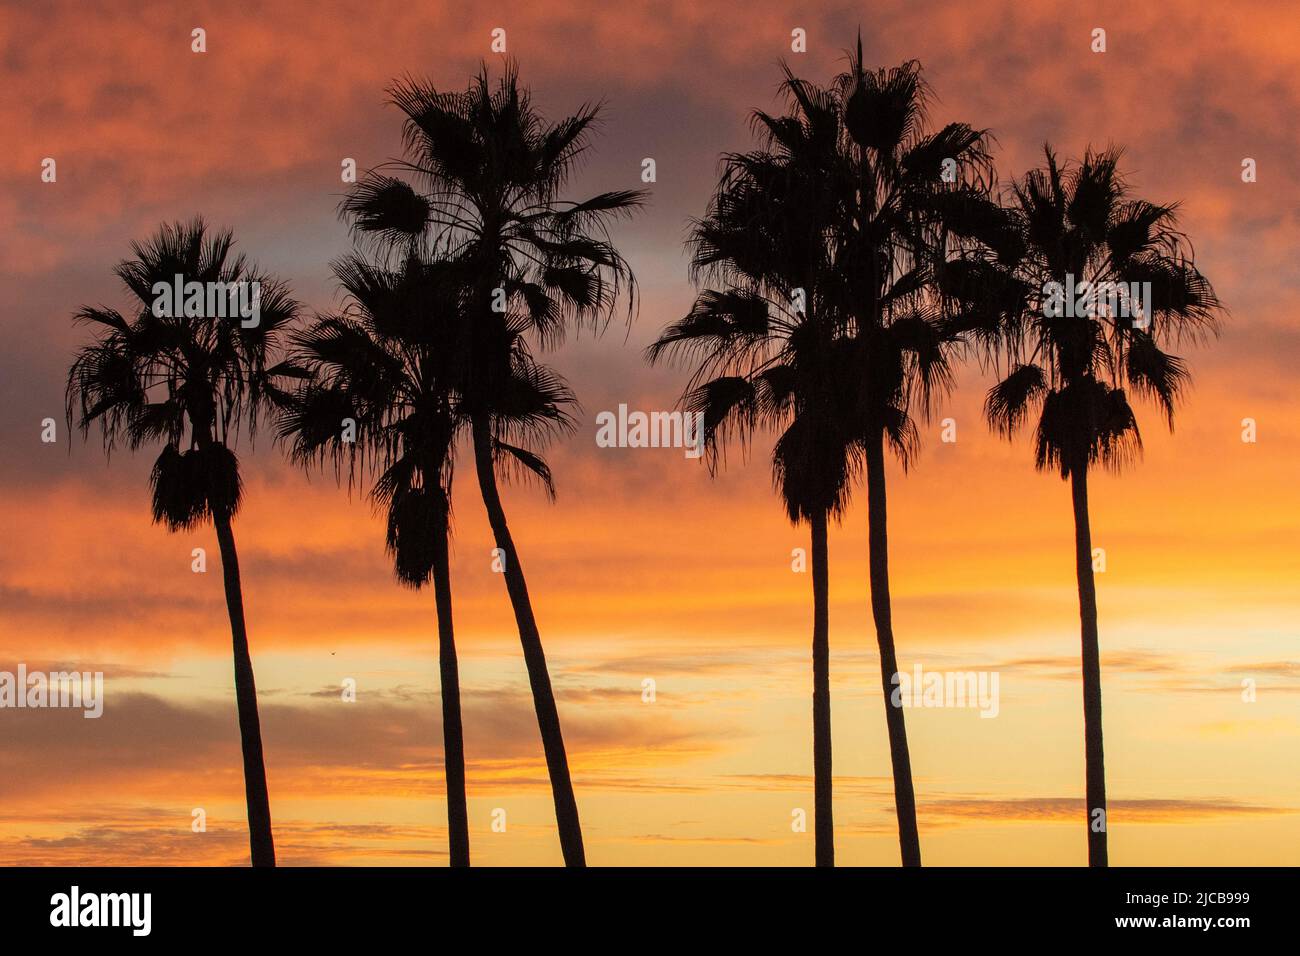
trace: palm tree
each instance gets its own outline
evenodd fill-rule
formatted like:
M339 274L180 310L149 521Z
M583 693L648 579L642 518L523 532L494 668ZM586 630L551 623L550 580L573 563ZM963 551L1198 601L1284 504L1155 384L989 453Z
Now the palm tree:
M399 584L417 589L433 581L437 616L450 862L453 867L470 865L464 753L457 655L454 639L449 551L453 442L461 422L445 359L456 328L456 301L438 268L410 255L396 272L353 255L333 264L333 272L348 296L350 308L341 315L319 317L310 329L295 337L294 368L306 380L280 418L280 436L290 441L291 457L306 466L329 457L339 472L346 465L350 484L362 474L371 481L370 498L387 516L386 544Z
M74 318L100 327L96 342L82 349L71 367L67 385L68 423L75 419L85 437L96 422L100 425L106 453L123 440L132 451L159 441L164 445L151 474L153 520L174 531L191 530L211 520L217 533L233 642L235 688L242 747L252 865L276 865L255 683L247 636L239 567L232 522L243 497L238 459L231 447L242 432L252 439L262 413L281 395L273 381L278 369L268 366L284 329L296 319L298 306L280 280L261 274L234 250L230 231L210 234L201 218L164 226L147 242L131 244L134 256L114 269L134 300L127 315L105 307L83 307ZM201 315L184 315L179 303L170 308L159 305L157 286L172 287L175 282L198 282L208 290L245 282L256 291L260 315L253 324L215 314L229 309L198 308Z
M514 413L511 382L520 361L546 382L555 378L531 358L529 338L541 346L557 345L569 326L602 328L626 290L629 319L636 304L632 272L608 236L609 222L641 205L641 192L610 191L577 203L558 198L597 124L599 106L589 105L555 123L546 122L519 83L516 66L507 60L503 76L492 85L485 66L464 92L440 92L430 83L407 78L390 89L393 102L405 113L404 140L407 159L388 164L411 177L418 187L378 170L369 171L340 207L356 233L394 250L428 245L461 264L470 274L465 307L470 319L461 355L460 403L469 424L479 488L504 566L504 578L516 619L550 777L563 856L567 866L585 866L581 827L552 686L524 572L499 493L495 464Z
M1013 296L1002 301L998 320L1008 345L1008 374L987 393L986 415L994 430L1009 438L1036 412L1035 463L1039 470L1055 470L1071 484L1081 628L1089 864L1107 866L1106 806L1098 630L1088 495L1088 474L1097 465L1117 471L1140 456L1141 440L1129 393L1154 399L1172 430L1175 407L1189 378L1184 361L1163 349L1172 341L1195 340L1215 331L1220 304L1208 280L1197 270L1189 242L1177 229L1176 208L1134 198L1118 169L1120 150L1087 151L1081 163L1061 165L1048 145L1045 167L1033 170L1012 187L1003 222L988 237ZM1089 282L1094 295L1066 302L1063 287L1085 288ZM1149 283L1149 297L1130 295L1124 283Z
M934 398L951 386L951 357L970 331L968 318L958 310L959 300L948 293L948 272L964 262L972 231L987 218L985 197L993 180L987 133L956 122L930 133L926 127L927 87L915 60L892 69L865 69L860 38L844 72L825 90L786 73L784 88L792 106L787 116L755 116L777 149L818 178L825 200L824 244L843 285L836 293L843 324L853 339L860 381L853 401L867 486L871 601L878 647L903 865L919 867L921 860L910 759L903 711L891 703L897 667L889 584L885 454L888 446L906 470L920 443L914 414L929 414Z
M355 255L336 262L332 268L348 298L348 308L340 315L320 317L309 330L296 337L291 374L307 379L280 416L280 437L290 440L291 456L303 466L330 459L340 474L346 465L350 484L362 476L370 482L370 498L387 516L386 546L400 584L418 589L433 581L437 609L450 860L452 866L470 865L463 737L457 655L454 640L449 552L452 483L456 440L468 427L458 387L467 324L463 306L465 273L454 261L422 258L413 247L395 270ZM562 381L547 378L517 352L498 424L501 435L532 444L571 424L565 408L573 401ZM493 450L495 465L537 478L553 494L549 468L537 452L498 439Z
M816 130L801 124L768 136L763 150L724 157L722 178L704 219L695 223L691 239L693 277L719 281L725 289L701 291L689 315L669 327L647 352L652 363L667 354L697 360L683 403L689 412L702 414L707 461L715 474L727 439L734 436L744 447L761 431L778 431L772 454L773 479L792 524L809 524L814 613L812 645L815 863L819 866L834 866L828 595L828 522L841 516L849 501L853 476L862 463L857 408L858 358L838 310L844 286L825 245L830 199L818 170L803 160L814 152ZM801 86L801 94L821 95Z

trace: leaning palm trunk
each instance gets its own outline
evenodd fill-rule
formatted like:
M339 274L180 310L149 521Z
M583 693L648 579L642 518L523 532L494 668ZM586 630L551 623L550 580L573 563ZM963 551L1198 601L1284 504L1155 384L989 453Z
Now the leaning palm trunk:
M470 864L463 732L461 716L458 665L454 640L448 539L445 527L442 533L436 536L434 544L433 576L439 633L439 660L442 707L450 866L467 868Z
M921 861L914 792L903 709L892 705L892 693L897 666L892 627L888 569L887 511L884 454L884 435L882 431L866 444L868 506L870 585L872 607L879 650L883 694L890 748L902 863L906 866L921 866Z
M1096 599L1093 569L1086 466L1070 469L1076 544L1076 566L1080 607L1082 674L1085 732L1086 788L1086 813L1089 866L1108 866L1101 687Z
M562 853L566 866L585 867L585 856L576 800L570 776L558 713L540 637L529 598L526 582L510 532L496 483L490 428L486 419L474 418L472 428L477 476L495 541L504 564L504 577L516 620L530 683L552 789Z
M812 650L813 662L813 731L815 802L815 861L817 866L834 866L834 839L832 797L832 757L829 664L828 578L827 514L822 511L811 519L812 569L814 600L814 620Z
M257 867L275 867L275 856L255 682L245 624L238 560L232 528L228 517L213 515L221 556L226 599L232 631L235 685L242 750L252 866Z

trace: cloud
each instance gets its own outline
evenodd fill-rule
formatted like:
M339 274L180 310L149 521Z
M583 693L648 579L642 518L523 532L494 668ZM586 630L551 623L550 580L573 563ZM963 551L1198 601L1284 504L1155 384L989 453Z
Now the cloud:
M921 817L968 821L973 820L1021 823L1066 821L1076 824L1084 818L1084 803L1082 799L1058 797L1010 798L981 798L972 797L923 801L918 811ZM1229 800L1191 799L1112 799L1107 799L1107 814L1112 821L1135 823L1189 823L1211 818L1287 814L1298 812L1296 808L1258 805Z
M4 864L19 866L79 866L91 861L100 866L133 866L147 860L151 865L178 866L249 866L248 832L243 820L208 817L204 831L195 833L188 809L123 805L100 807L82 805L77 808L78 822L70 827L65 816L30 814L6 821ZM278 818L273 822L278 864L290 866L349 865L379 862L420 865L444 865L447 859L445 826L372 822L327 822ZM33 834L52 829L60 831L56 837Z
M228 796L237 790L242 771L233 700L183 704L142 692L114 693L109 685L102 717L85 720L79 711L28 709L0 710L5 732L0 739L0 763L9 771L0 778L0 799L27 799L61 790L63 779L49 768L68 767L81 778L145 793L212 792ZM426 790L441 789L441 710L430 697L404 688L392 693L364 692L355 703L344 703L336 690L332 702L293 705L274 695L259 706L269 775L273 782L293 788L304 776L314 780L336 775L339 790L382 794L393 785ZM730 730L719 723L704 725L640 705L622 708L602 706L609 698L599 695L587 703L561 701L565 738L575 775L622 766L637 770L710 752L725 742ZM523 769L522 779L546 781L535 714L527 688L478 690L462 688L462 710L470 765L482 767L496 787Z

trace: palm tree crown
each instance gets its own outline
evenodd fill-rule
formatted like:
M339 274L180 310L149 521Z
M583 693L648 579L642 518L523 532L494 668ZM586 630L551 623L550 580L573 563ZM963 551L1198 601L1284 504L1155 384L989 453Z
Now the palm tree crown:
M329 458L338 470L346 468L350 485L361 477L369 481L371 498L387 515L386 541L399 582L419 589L432 575L434 541L449 528L453 441L459 424L451 383L440 362L439 342L448 327L440 301L446 289L415 255L393 271L353 255L335 263L332 270L349 297L349 307L341 314L318 318L311 328L295 337L294 362L306 381L280 420L280 436L290 440L291 457L305 465Z
M503 75L494 87L485 66L464 92L439 92L432 85L409 78L395 84L389 92L406 117L404 142L407 158L388 165L410 176L414 183L371 170L340 206L356 232L400 248L422 240L474 268L478 277L475 308L490 315L512 314L524 322L541 345L555 344L571 324L597 326L608 317L626 289L629 311L635 307L635 286L631 271L607 233L612 219L633 212L644 201L641 191L609 191L579 202L559 198L598 123L599 104L588 104L557 123L547 123L535 109L512 61L507 61ZM491 301L497 288L505 301Z
M762 150L724 156L722 176L705 218L695 221L690 239L692 276L725 286L700 292L689 314L666 330L646 353L652 362L670 354L697 361L684 402L688 411L702 413L708 461L716 469L730 436L746 446L758 429L779 432L773 451L774 480L793 523L828 514L839 515L847 504L859 449L860 426L856 419L860 376L843 309L845 281L827 241L832 200L817 165L821 159L812 142L819 132L812 124L786 124L758 112L755 121L771 130ZM787 77L800 96L818 96L806 83Z
M242 255L233 255L233 235L228 231L210 234L203 220L165 225L150 240L132 245L135 257L114 269L135 301L127 315L107 307L85 307L76 314L77 321L102 327L98 341L80 351L68 378L68 415L86 435L96 422L101 426L106 451L123 440L132 451L159 440L165 444L152 473L154 519L175 530L188 529L215 516L230 518L238 509L242 492L237 459L231 447L242 432L251 438L268 407L282 395L275 383L279 370L271 365L285 327L296 319L298 306L282 283L258 272ZM251 327L226 316L156 315L154 287L160 283L171 286L178 274L187 282L214 283L257 282L260 287L260 320Z
M1008 348L1008 374L987 395L986 412L993 427L1009 437L1038 409L1034 458L1039 469L1056 468L1063 478L1094 463L1118 469L1140 453L1141 439L1129 392L1154 399L1172 427L1176 404L1189 378L1183 361L1163 349L1169 344L1215 332L1220 304L1209 282L1195 267L1191 247L1177 228L1176 208L1134 198L1118 169L1120 151L1088 152L1078 165L1061 165L1047 146L1045 168L1033 170L1011 188L1011 201L993 242L1015 298L1002 329ZM1061 307L1058 285L1070 278L1077 289L1085 281L1095 289L1139 283L1150 283L1149 315L1134 315L1139 303L1122 296L1122 309L1101 300L1081 310Z
M294 337L293 373L306 379L280 420L280 436L290 440L291 457L303 464L329 459L353 481L367 480L372 499L387 515L387 544L399 582L417 588L429 582L433 567L433 542L448 529L456 441L469 427L463 396L463 367L458 360L469 332L464 307L464 269L452 260L424 258L412 250L395 269L354 254L335 263L333 270L348 299L343 313L320 317L308 331ZM511 371L498 398L498 438L494 443L495 457L502 471L534 477L553 492L550 470L535 447L573 424L567 409L574 401L564 381L529 361L525 349L513 347Z

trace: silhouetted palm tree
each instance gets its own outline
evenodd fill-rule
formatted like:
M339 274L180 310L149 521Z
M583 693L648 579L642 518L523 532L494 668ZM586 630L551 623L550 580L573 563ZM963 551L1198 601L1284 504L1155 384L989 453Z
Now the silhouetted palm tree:
M1195 267L1191 247L1177 228L1175 208L1135 199L1117 169L1120 151L1087 152L1080 163L1060 165L1048 146L1045 165L1014 185L1001 226L988 235L1013 296L1003 300L997 320L1009 345L1009 374L987 393L986 414L995 430L1009 438L1036 410L1035 463L1040 470L1054 469L1071 483L1080 610L1086 757L1086 804L1090 866L1107 865L1106 808L1098 631L1088 497L1088 472L1094 464L1117 470L1140 455L1141 439L1127 390L1156 400L1172 430L1175 405L1189 376L1183 361L1161 348L1171 341L1199 338L1216 330L1219 303L1209 282ZM1099 299L1066 301L1053 282L1065 287L1091 283ZM1145 310L1117 284L1150 282L1150 298Z
M775 151L819 182L822 238L832 273L840 278L834 293L835 307L859 364L852 400L868 493L870 591L879 653L903 865L921 865L914 792L903 711L890 703L897 668L889 587L885 452L887 444L906 469L918 447L915 412L928 415L934 396L951 385L950 356L971 329L957 308L961 303L946 291L948 268L961 265L971 232L988 217L986 195L993 179L985 132L954 122L932 133L926 130L927 89L916 61L876 72L864 68L860 39L845 71L826 89L787 74L783 88L792 106L786 116L755 115Z
M344 314L318 318L311 329L295 337L294 365L307 379L279 420L281 437L289 439L292 457L304 466L330 458L339 472L346 465L350 484L360 476L370 482L370 498L387 516L386 543L399 583L418 589L433 580L437 614L450 865L470 865L464 753L457 656L454 639L449 555L450 509L454 438L461 423L446 359L452 353L457 326L457 297L437 268L411 255L396 272L354 256L335 263L332 270L350 299Z
M757 431L778 431L772 455L774 481L792 523L809 522L814 613L812 646L815 862L819 866L834 866L828 595L828 522L844 512L862 456L856 399L861 375L853 340L846 336L839 308L844 286L825 245L832 198L816 168L805 163L817 131L801 125L781 125L781 135L768 136L765 150L725 157L722 177L705 219L695 222L691 240L693 277L719 281L726 289L702 291L688 316L669 327L647 352L652 362L669 353L698 361L683 402L688 412L702 414L708 463L715 472L728 436L747 446ZM759 113L760 122L776 123Z
M464 310L465 275L455 262L443 259L425 260L412 249L396 270L355 255L336 262L333 269L350 302L346 313L319 318L310 330L295 337L294 372L308 377L280 419L281 436L290 439L292 456L303 465L330 458L340 470L346 465L350 483L361 476L371 483L371 498L387 515L386 542L399 582L418 589L432 580L438 617L445 767L447 779L450 864L469 866L468 822L458 666L454 639L449 556L450 502L456 439L470 427L458 391L468 325ZM504 388L497 433L521 444L496 439L492 453L498 470L506 466L537 478L552 493L550 470L537 452L524 448L571 424L565 408L573 402L564 383L545 375L517 351L510 378Z
M607 192L578 203L558 198L597 122L598 106L589 105L556 123L547 123L534 107L509 61L494 87L485 67L464 92L440 92L429 83L408 79L391 88L394 103L405 113L405 160L390 165L414 178L417 186L374 170L367 174L341 206L355 231L395 250L422 244L435 247L470 271L467 335L462 352L461 407L469 421L480 491L504 566L504 577L519 631L552 786L561 845L566 865L586 865L580 823L552 686L524 574L501 501L494 465L503 425L511 413L511 384L521 354L532 372L549 380L552 376L528 357L527 335L544 347L559 342L570 325L602 327L626 288L630 314L636 297L630 268L608 238L609 221L634 210L643 198L635 191Z
M241 432L251 439L268 404L282 396L273 381L278 371L268 367L284 328L296 318L298 306L280 281L261 274L233 251L230 231L210 234L201 218L187 224L164 225L148 242L131 244L135 258L121 263L114 269L134 300L127 314L103 307L84 307L75 319L102 327L97 341L81 351L71 367L67 387L67 412L86 436L96 421L102 428L105 450L110 453L120 439L132 450L161 441L164 445L151 474L153 520L174 531L192 529L211 519L218 537L233 644L235 686L242 747L252 865L276 865L255 684L245 622L239 568L232 523L243 496L238 461L231 447ZM257 324L219 315L211 300L194 310L208 314L184 316L181 303L161 304L155 286L172 287L179 275L181 283L258 283Z

